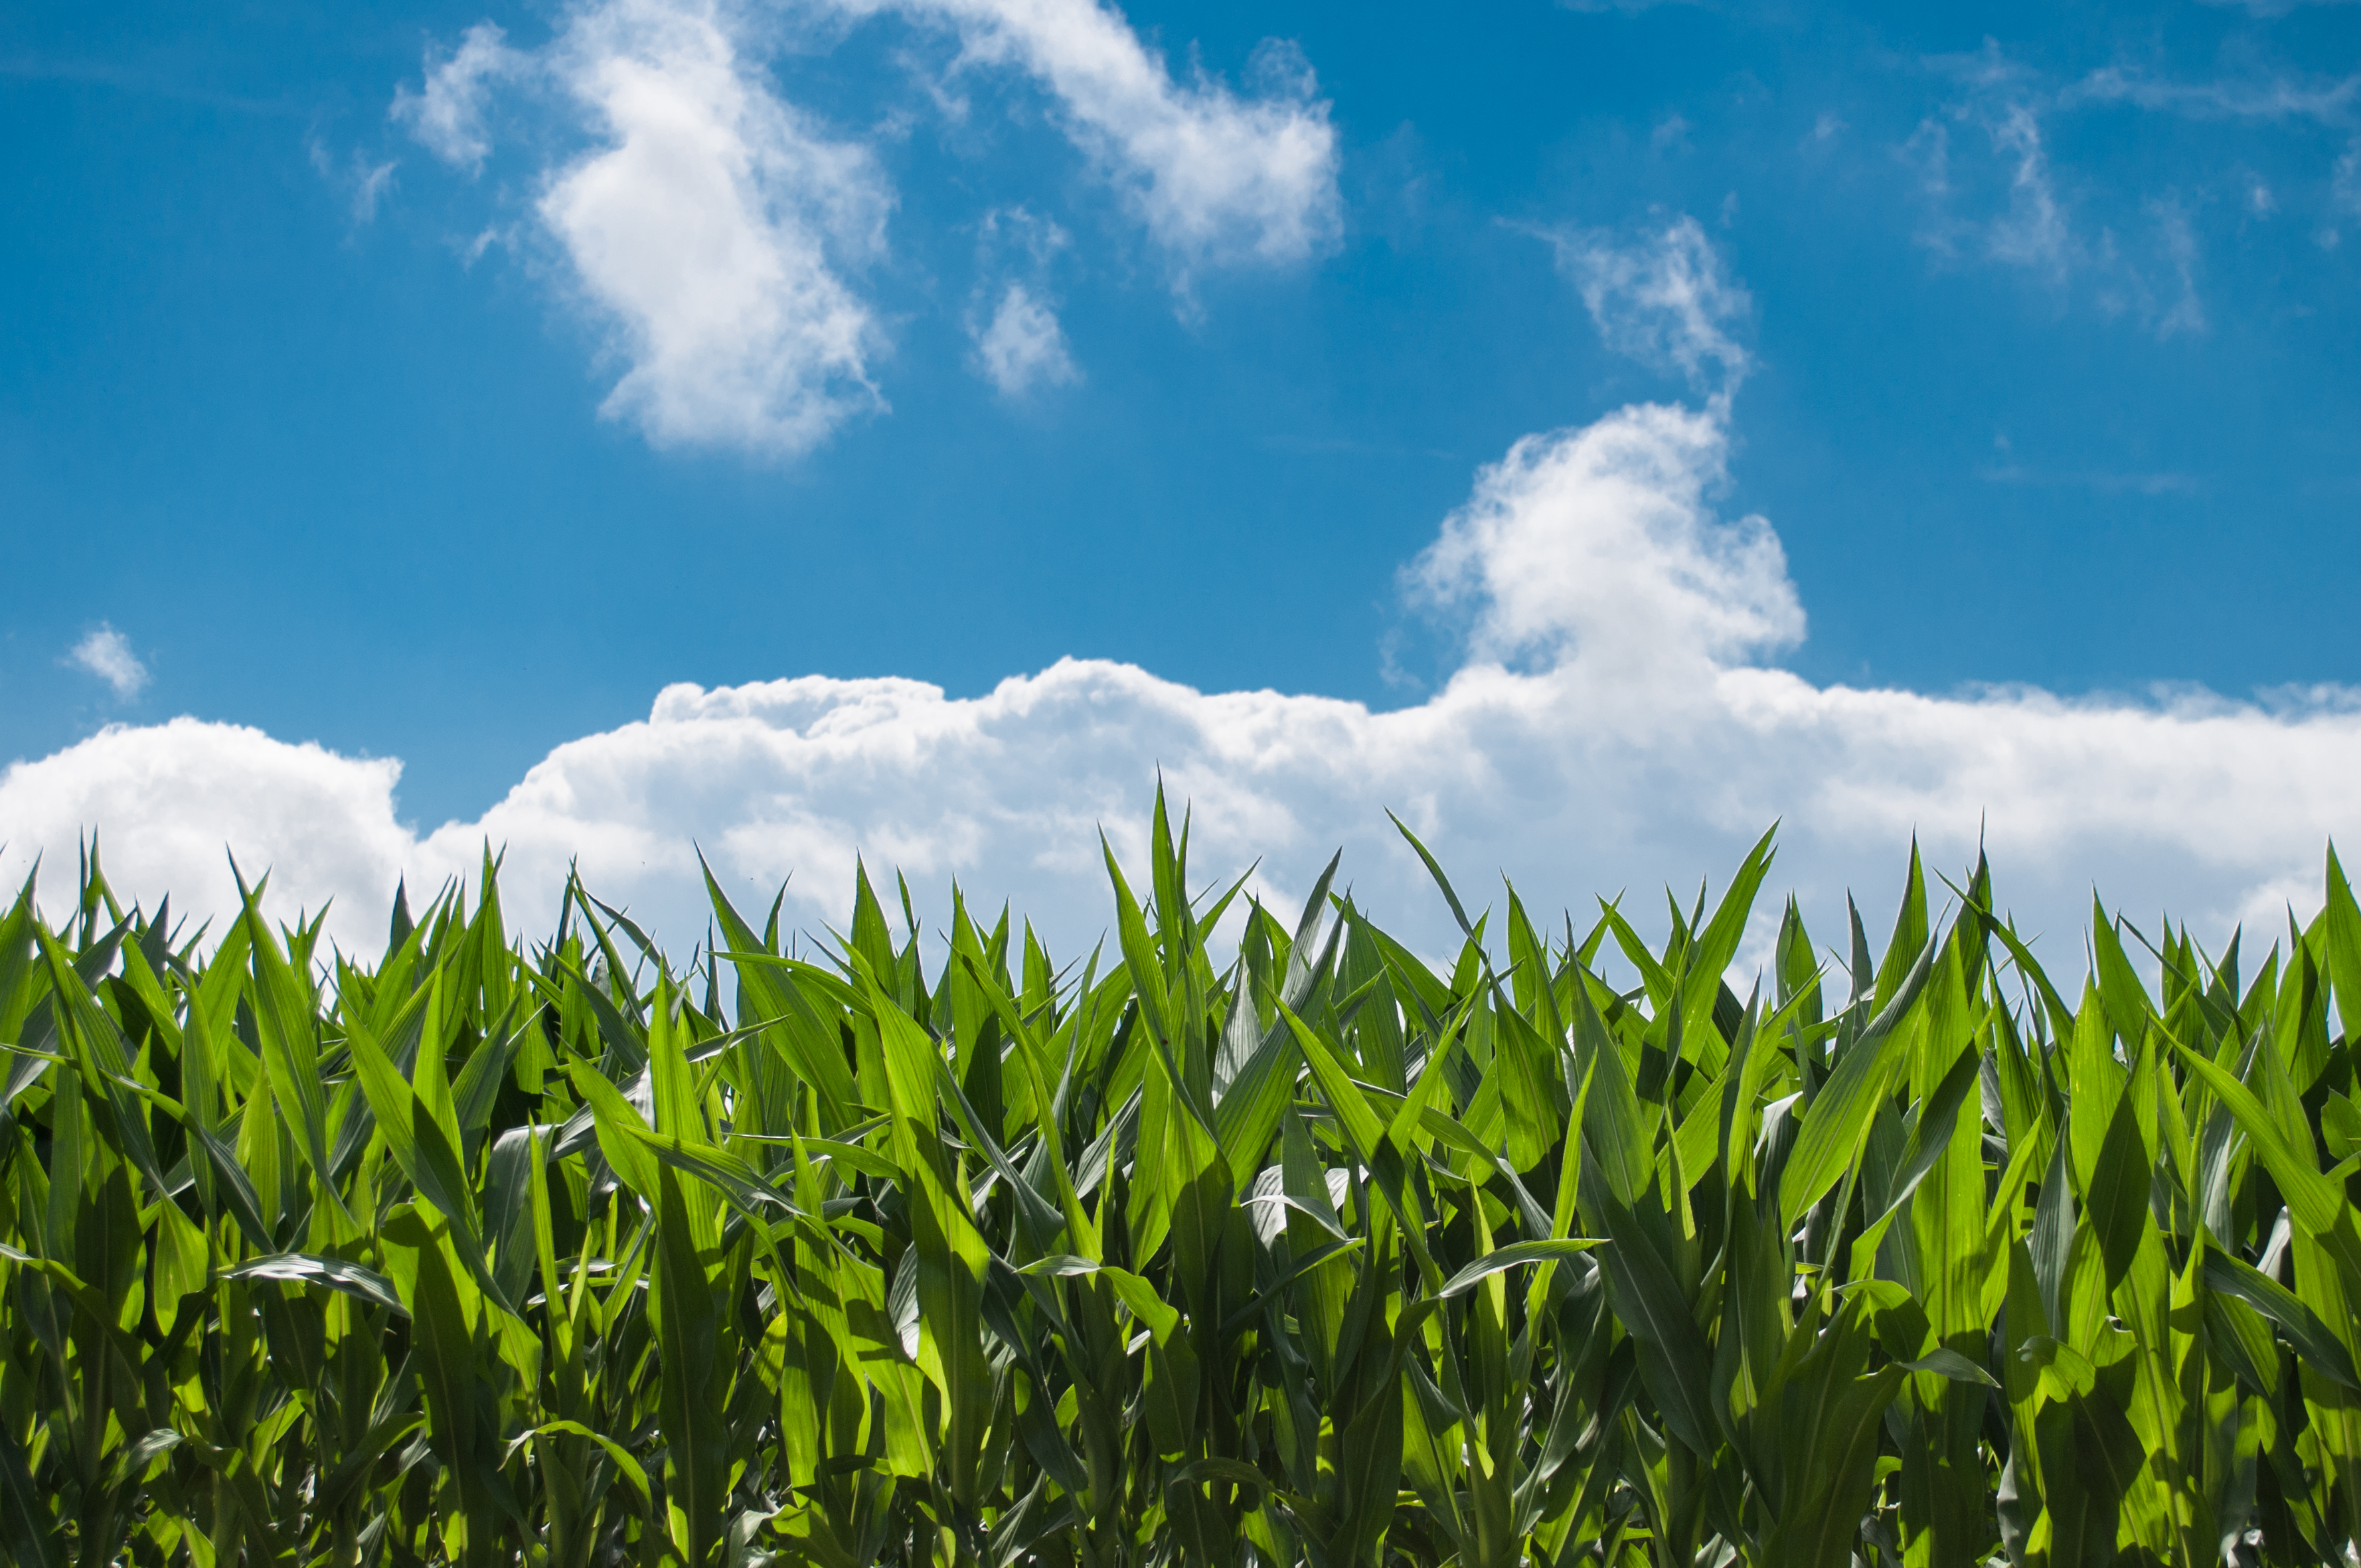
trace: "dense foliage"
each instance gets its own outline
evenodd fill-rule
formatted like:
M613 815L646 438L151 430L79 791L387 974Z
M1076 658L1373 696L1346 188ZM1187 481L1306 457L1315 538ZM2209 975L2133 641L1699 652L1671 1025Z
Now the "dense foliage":
M21 897L1 925L0 1545L19 1564L990 1563L1280 1564L2345 1563L2361 1531L2360 1238L2353 1205L2361 916L2332 854L2323 914L2256 965L2096 914L2078 995L2054 987L1994 908L1981 865L1931 917L1916 852L1892 939L1875 957L1858 920L1824 962L1790 904L1754 995L1724 984L1771 859L1766 839L1712 908L1674 906L1658 952L1609 905L1585 936L1536 927L1515 894L1475 922L1435 870L1466 944L1440 970L1388 937L1323 878L1293 930L1230 890L1193 900L1159 801L1144 908L1109 855L1115 922L1108 949L1062 968L1005 915L926 938L860 882L851 930L796 949L713 895L716 935L682 970L577 885L547 946L511 946L489 864L471 915L449 889L368 968L259 912L198 938L118 906L93 857L60 928ZM1218 967L1205 935L1244 929Z

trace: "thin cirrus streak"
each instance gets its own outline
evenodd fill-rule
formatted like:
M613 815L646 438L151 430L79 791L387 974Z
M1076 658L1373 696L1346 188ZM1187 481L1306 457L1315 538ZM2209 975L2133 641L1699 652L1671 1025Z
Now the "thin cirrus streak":
M1770 524L1714 513L1730 434L1720 409L1635 404L1579 428L1528 437L1489 468L1408 576L1415 591L1474 613L1476 655L1428 700L1389 713L1321 696L1191 690L1130 664L1071 660L960 700L918 681L804 678L714 689L667 686L645 720L560 745L482 817L418 833L398 818L398 767L192 719L109 730L0 776L1 870L21 877L37 852L71 866L79 833L96 825L119 887L216 915L231 897L225 845L251 873L268 865L280 914L335 899L330 930L350 948L376 943L397 876L419 891L471 872L485 842L505 848L510 918L547 925L567 865L684 950L705 933L698 850L741 905L763 905L789 873L787 918L813 931L846 917L854 855L906 872L925 909L940 911L955 879L977 900L1008 898L1067 954L1104 929L1108 901L1095 832L1138 866L1157 775L1193 810L1192 859L1202 876L1256 868L1255 891L1284 910L1339 846L1356 897L1440 952L1455 938L1446 912L1384 814L1395 810L1433 847L1473 906L1505 870L1534 905L1586 912L1589 894L1629 888L1643 914L1662 884L1726 875L1752 838L1781 820L1775 886L1795 889L1822 940L1840 938L1843 891L1890 910L1914 830L1936 872L1963 867L1986 839L2003 896L2028 931L2075 932L2095 885L2143 924L2163 905L2216 941L2241 917L2274 935L2286 900L2315 899L2323 843L2357 819L2348 781L2361 766L2361 704L2331 687L2271 707L2192 693L2145 700L2070 700L2027 687L1946 696L1817 685L1753 661L1801 638L1803 613ZM1535 558L1574 564L1555 576L1520 572Z

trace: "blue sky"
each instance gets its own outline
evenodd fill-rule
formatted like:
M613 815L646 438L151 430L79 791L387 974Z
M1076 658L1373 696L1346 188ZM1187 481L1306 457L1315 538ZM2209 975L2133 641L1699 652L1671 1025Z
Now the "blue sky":
M114 723L149 729L179 715L403 765L394 813L409 828L481 820L552 748L642 719L666 684L900 676L970 699L1068 656L1113 661L1210 694L1263 688L1417 711L1471 663L1547 663L1466 596L1418 590L1415 563L1511 444L1650 402L1721 411L1706 499L1716 519L1767 518L1808 629L1758 637L1724 661L1787 670L1812 688L1969 695L1995 681L2153 712L2183 683L2278 714L2276 689L2355 680L2361 555L2361 6L1882 7L1044 5L972 0L721 7L646 0L515 5L16 5L1 22L0 505L23 585L0 615L0 757L53 758ZM634 318L612 277L662 274L701 219L694 190L598 161L624 142L598 72L656 60L686 103L751 103L768 245L803 243L836 316L752 291L715 339L667 360L651 344L680 321ZM1141 150L1132 85L1073 87L1075 63L1108 38L1134 41L1164 109L1312 137L1310 164L1254 141L1244 196L1190 206L1191 156ZM1675 328L1585 297L1612 256L1656 266L1685 219L1712 289L1704 320L1743 360L1742 384L1683 372ZM596 168L635 185L568 231L563 198ZM722 52L697 72L654 38L687 26ZM2222 908L2270 880L2249 866Z

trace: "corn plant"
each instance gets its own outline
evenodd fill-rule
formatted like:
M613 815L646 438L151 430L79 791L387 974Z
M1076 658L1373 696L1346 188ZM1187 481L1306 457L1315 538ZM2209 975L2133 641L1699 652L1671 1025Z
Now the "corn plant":
M549 940L519 943L503 925L496 862L412 911L404 893L375 963L334 950L317 917L273 925L257 884L217 932L119 905L92 849L56 924L22 891L0 934L0 1550L17 1564L684 1564L1646 1565L2350 1563L2361 1541L2359 1299L2361 913L2332 851L2322 914L2253 960L2235 933L2213 954L2168 919L2148 935L2095 905L2080 983L2060 989L2000 909L1985 865L1931 891L1916 850L1882 955L1858 916L1824 953L1794 906L1758 923L1767 836L1713 902L1669 903L1653 947L1618 902L1541 926L1512 888L1477 918L1426 856L1460 943L1438 963L1386 934L1324 873L1291 926L1232 885L1196 889L1160 797L1138 888L1109 851L1110 937L1062 962L1006 909L979 919L958 893L939 932L857 875L849 928L798 936L711 889L712 930L678 966L630 918L569 881ZM1761 977L1730 984L1745 935L1776 929Z

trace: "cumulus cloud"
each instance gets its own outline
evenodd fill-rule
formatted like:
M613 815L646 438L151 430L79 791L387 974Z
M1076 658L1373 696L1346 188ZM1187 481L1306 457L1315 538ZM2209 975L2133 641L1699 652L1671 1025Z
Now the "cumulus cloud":
M98 830L111 872L121 856L123 891L138 893L151 910L169 890L177 909L219 919L238 907L226 853L234 850L249 879L269 869L273 906L285 917L337 901L336 927L347 945L380 937L393 886L383 874L414 858L421 846L394 818L392 793L401 769L399 762L345 757L311 743L287 744L253 729L181 717L156 726L114 726L53 756L0 772L0 823L7 824L6 869L20 880L38 855L48 867L71 866L78 836ZM49 883L49 895L71 897L71 889ZM365 910L377 916L375 931L359 916Z
M972 327L977 369L1003 396L1019 397L1039 387L1073 384L1081 375L1071 356L1064 332L1054 312L1020 282L1009 282L987 322Z
M1725 524L1711 518L1705 497L1722 482L1728 433L1718 414L1660 405L1629 407L1580 430L1525 438L1478 477L1473 499L1445 521L1440 537L1406 574L1413 593L1437 604L1472 608L1476 653L1494 661L1536 653L1559 671L1578 669L1601 707L1627 702L1646 707L1695 694L1705 672L1801 641L1805 623L1776 535L1760 516Z
M1152 236L1187 267L1240 260L1290 263L1333 245L1340 227L1336 135L1310 63L1296 46L1276 39L1260 46L1249 70L1256 94L1245 97L1202 72L1187 84L1177 82L1118 13L1090 0L845 0L868 10L895 9L948 23L959 31L968 64L1006 63L1033 74L1054 97L1065 130L1116 185Z
M979 896L1009 897L1068 950L1104 929L1107 904L1093 829L1137 860L1157 773L1194 808L1196 863L1208 873L1262 857L1257 891L1284 907L1340 844L1358 898L1436 951L1451 940L1448 918L1383 814L1400 811L1478 901L1492 871L1509 872L1534 902L1586 908L1587 894L1720 875L1774 817L1784 845L1776 877L1833 938L1846 887L1889 909L1914 830L1938 868L1962 867L1986 837L2006 900L2070 961L2092 883L2136 913L2168 905L2217 938L2241 916L2271 928L2284 898L2307 896L2326 837L2361 828L2348 781L2361 766L2361 703L2338 689L2288 695L2269 706L2192 693L2084 701L2019 687L1941 696L1818 685L1752 661L1800 637L1804 620L1769 523L1715 513L1730 435L1715 413L1648 404L1522 443L1484 474L1413 575L1476 617L1475 654L1430 700L1389 713L1319 696L1193 690L1128 664L1068 660L969 699L911 680L800 678L720 688L667 687L643 720L559 746L482 817L418 833L397 819L398 767L196 720L109 731L0 776L1 873L18 875L44 846L63 864L78 832L97 825L125 891L218 911L227 895L225 844L292 905L337 899L330 928L355 946L376 940L397 875L417 888L469 872L485 839L507 847L508 901L519 919L548 921L567 864L685 948L704 929L695 850L701 845L733 894L763 901L791 872L790 911L808 925L844 917L853 855L904 869L938 910L954 877Z
M539 105L588 146L560 154L540 170L533 217L620 375L603 407L660 445L722 446L782 456L808 451L851 418L885 407L873 367L886 347L879 310L862 291L862 270L882 259L895 191L866 138L826 125L783 95L772 66L790 40L775 16L708 0L586 0L565 11L546 45L519 50L489 22L474 27L448 54L430 50L420 84L399 89L390 114L442 160L474 174L491 155L494 94L507 89ZM1115 12L1089 0L813 0L794 14L826 25L796 35L797 48L884 12L958 37L961 70L1015 69L1040 83L1060 125L1168 257L1180 289L1209 266L1298 262L1331 246L1339 228L1336 137L1310 66L1290 45L1268 44L1255 56L1247 93L1202 72L1181 82ZM1031 310L1001 308L991 324L1038 379L1067 365L1036 291Z
M587 303L609 330L612 353L629 365L604 404L608 415L632 420L658 444L724 444L787 455L809 449L851 414L881 404L867 367L879 334L873 313L840 275L838 258L863 259L880 251L892 195L871 153L860 144L830 138L805 114L775 96L714 15L647 0L624 0L579 16L557 48L557 73L566 92L599 126L603 145L555 173L537 207L541 220L565 247Z
M149 672L135 654L127 639L104 621L81 640L67 654L67 662L105 681L119 698L135 697L149 681Z

